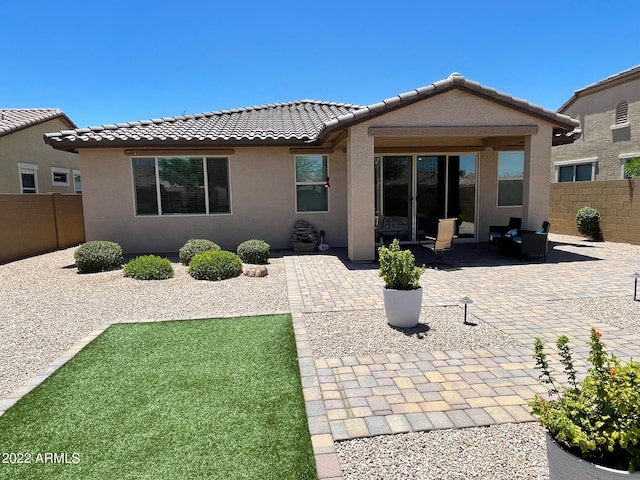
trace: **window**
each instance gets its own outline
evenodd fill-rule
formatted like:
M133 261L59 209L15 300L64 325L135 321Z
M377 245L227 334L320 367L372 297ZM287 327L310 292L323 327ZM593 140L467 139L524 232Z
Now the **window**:
M583 164L581 165L572 165L559 167L558 172L558 182L567 182L592 181L592 164Z
M68 169L57 167L51 167L52 177L52 186L69 186L69 178L70 170Z
M623 124L628 122L628 101L621 101L616 105L615 120L615 124L618 125Z
M78 170L73 170L73 171L74 193L78 193L80 194L82 193L81 182L81 178L80 171Z
M524 156L524 152L499 152L498 161L498 206L521 206L523 197Z
M328 157L325 155L301 155L295 157L296 204L296 212L328 212Z
M597 164L597 157L592 158L587 158L572 160L554 162L554 166L556 170L556 182L569 182L590 181L595 180L595 176Z
M132 158L136 206L136 215L184 215L230 213L228 162L228 157L163 157L159 158Z
M38 189L37 174L38 167L36 164L22 163L18 163L18 169L20 189L20 193L38 193Z

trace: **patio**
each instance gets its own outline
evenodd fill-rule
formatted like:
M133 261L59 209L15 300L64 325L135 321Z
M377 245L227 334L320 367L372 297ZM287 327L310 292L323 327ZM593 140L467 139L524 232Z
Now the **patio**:
M573 345L585 345L591 325L598 327L609 350L624 359L640 353L640 302L632 302L633 272L640 270L640 247L626 244L594 243L575 237L552 235L546 264L536 258L521 260L486 251L486 244L459 244L444 257L451 267L443 270L427 269L421 280L424 291L422 324L415 331L405 332L391 329L385 322L377 264L355 264L348 261L345 250L333 249L324 254L294 255L283 251L270 263L270 275L264 279L241 277L224 282L195 282L178 265L175 279L159 282L137 282L112 271L84 277L71 268L73 248L0 266L4 310L0 316L0 413L39 383L110 324L122 321L159 321L172 318L188 318L281 312L288 305L293 317L303 389L319 476L323 479L342 479L349 466L337 454L354 439L407 432L442 431L477 426L505 426L531 421L526 404L536 394L545 392L533 367L533 338L539 336L548 344L565 332ZM470 296L469 316L475 326L464 326L459 299ZM429 263L433 255L425 250L416 252L418 263ZM571 302L590 307L580 314Z
M433 332L426 327L406 333L405 348L392 353L382 345L394 342L393 337L400 335L385 324L381 290L376 264L351 264L342 253L289 257L285 263L290 305L296 330L309 423L321 478L343 478L334 441L418 431L494 425L533 421L526 404L537 394L545 394L547 389L539 383L533 360L533 339L538 336L551 345L559 335L567 334L578 352L584 353L590 327L595 326L601 332L609 349L621 358L637 357L640 347L640 331L619 328L569 309L560 300L583 298L624 297L632 305L633 282L630 275L640 267L637 247L626 245L627 251L614 253L602 243L594 243L573 237L554 236L546 264L534 257L522 260L487 251L486 244L461 244L445 257L452 267L443 270L427 269L422 278L423 294L423 323L436 309L436 316L457 316L456 334L474 336L473 329L488 328L504 335L512 342L503 348L494 348L479 341L477 347L456 348L457 340L453 337L448 348L435 350L421 347ZM333 321L330 329L350 353L346 356L325 355L315 343L322 341L314 331L317 320L313 315L323 315L323 321ZM468 309L475 325L462 332L463 314L458 300L467 295L475 301ZM416 250L417 263L429 263L432 253ZM640 315L640 302L631 312ZM366 342L360 347L359 339L366 336Z

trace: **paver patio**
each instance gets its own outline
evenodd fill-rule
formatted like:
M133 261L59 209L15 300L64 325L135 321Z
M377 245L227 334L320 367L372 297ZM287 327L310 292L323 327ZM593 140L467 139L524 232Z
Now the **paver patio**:
M556 244L545 264L535 259L520 261L487 251L485 244L459 245L448 257L453 267L442 270L428 269L422 277L423 306L457 305L460 298L468 296L475 300L469 311L477 320L491 325L525 346L520 348L441 351L332 358L313 357L304 321L303 313L384 308L381 289L383 284L377 273L377 265L353 265L341 254L294 256L285 259L288 292L297 341L304 396L319 476L323 479L343 478L333 441L363 437L425 430L482 426L501 423L533 421L527 403L537 394L546 394L547 388L538 382L539 372L534 369L532 344L535 337L541 337L546 344L553 344L559 335L567 334L574 345L587 345L591 325L603 332L608 349L622 359L640 356L640 337L568 310L553 300L583 297L629 296L633 286L630 274L640 269L640 259L606 255L594 244L583 246ZM585 368L587 346L575 348L577 364ZM431 260L418 253L418 263Z

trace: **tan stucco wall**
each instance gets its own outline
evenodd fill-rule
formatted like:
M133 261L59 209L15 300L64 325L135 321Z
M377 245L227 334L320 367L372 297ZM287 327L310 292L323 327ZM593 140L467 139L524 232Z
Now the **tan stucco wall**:
M79 169L80 162L77 154L56 150L44 143L43 137L44 133L68 129L69 125L60 118L56 118L15 132L4 136L0 137L0 193L20 193L20 184L18 163L29 163L38 165L38 193L74 193L72 170ZM53 186L51 167L60 167L70 169L69 178L70 182L68 187Z
M592 93L578 98L564 113L579 120L582 128L582 136L574 144L554 147L552 152L551 175L551 181L556 182L557 174L553 162L583 159L597 157L598 161L595 180L615 180L623 178L619 155L634 153L640 153L640 78L629 82ZM622 100L626 100L628 104L628 111L630 140L614 141L611 127L615 122L615 111L617 104Z
M232 214L187 216L135 216L135 208L131 158L117 149L81 150L80 155L83 177L85 224L87 240L109 240L119 242L126 253L161 252L175 252L190 238L209 238L225 249L233 250L243 241L253 238L265 239L274 249L291 248L291 234L296 220L303 219L313 224L318 231L325 230L325 241L335 247L345 247L347 242L346 222L346 154L341 150L329 155L329 171L331 187L329 192L330 212L295 214L295 181L294 158L287 148L236 148L234 154L229 156Z

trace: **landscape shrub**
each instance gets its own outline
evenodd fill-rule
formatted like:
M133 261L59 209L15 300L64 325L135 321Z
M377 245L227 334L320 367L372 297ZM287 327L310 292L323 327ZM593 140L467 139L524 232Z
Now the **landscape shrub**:
M120 269L123 258L122 249L118 243L107 241L91 241L83 244L77 249L74 255L75 262L78 269L78 273L93 273Z
M174 275L174 271L170 261L168 259L159 257L154 255L147 255L143 256L140 256L127 263L124 268L124 277L131 277L140 280L160 280L172 278Z
M180 260L183 265L189 265L192 259L196 254L212 250L220 250L220 247L212 241L205 239L190 239L180 248L179 252L179 256Z
M270 253L270 245L263 240L251 239L240 244L237 249L237 255L241 258L243 262L253 264L262 264L267 263Z
M600 219L600 214L596 209L586 206L578 210L576 217L576 225L578 230L581 234L594 240L601 240Z
M210 250L195 255L192 259L189 265L189 272L192 277L198 280L206 280L217 281L231 278L239 276L242 272L242 260L235 254L231 252L219 250Z

